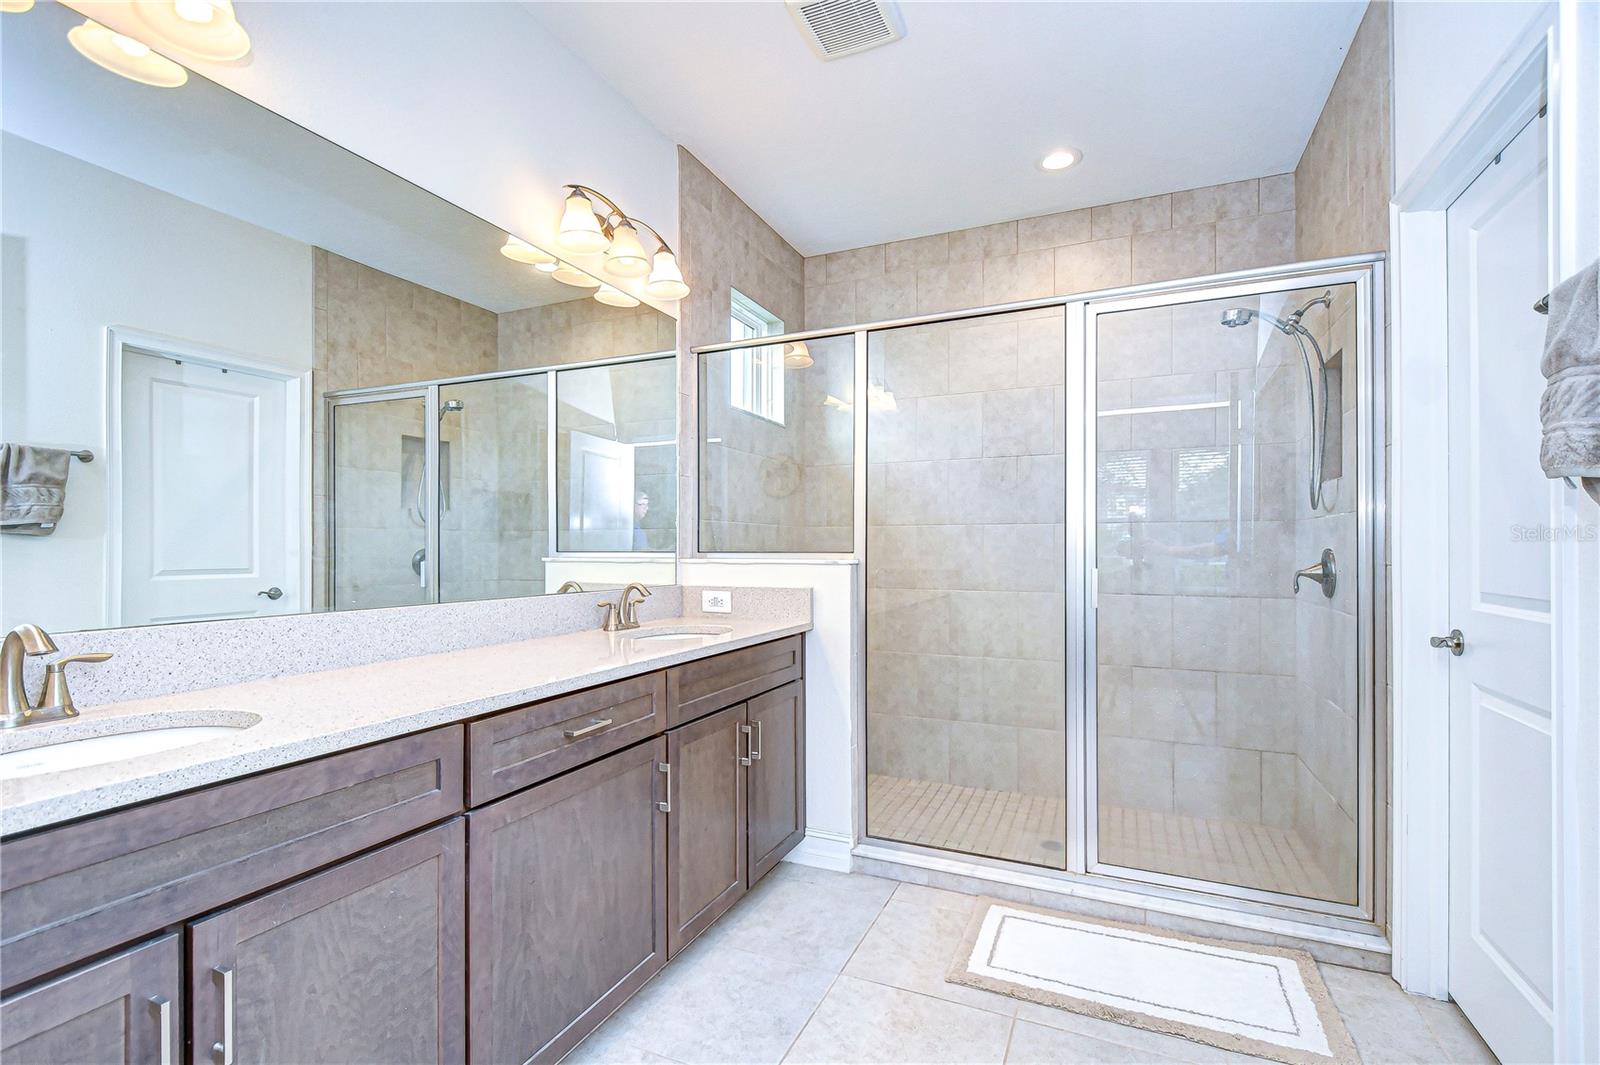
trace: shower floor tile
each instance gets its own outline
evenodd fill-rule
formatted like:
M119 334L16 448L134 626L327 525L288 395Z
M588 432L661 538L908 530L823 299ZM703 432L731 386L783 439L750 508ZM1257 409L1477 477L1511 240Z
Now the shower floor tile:
M1099 857L1105 863L1290 894L1324 898L1338 898L1331 881L1295 832L1265 825L1105 806L1100 812ZM1065 799L871 774L868 781L868 833L874 837L1056 868L1065 868L1066 815Z

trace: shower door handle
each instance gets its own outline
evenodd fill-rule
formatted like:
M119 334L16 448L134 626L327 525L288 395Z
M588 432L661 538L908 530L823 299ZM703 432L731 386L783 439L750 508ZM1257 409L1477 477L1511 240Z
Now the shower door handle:
M1293 590L1298 595L1301 579L1315 580L1321 587L1325 597L1331 599L1335 593L1337 576L1335 555L1331 548L1325 548L1322 553L1319 562L1297 571L1294 576Z

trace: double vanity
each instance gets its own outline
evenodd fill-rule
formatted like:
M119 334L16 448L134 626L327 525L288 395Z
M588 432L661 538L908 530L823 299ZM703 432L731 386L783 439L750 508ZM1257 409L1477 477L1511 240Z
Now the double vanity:
M14 730L0 755L6 835L0 847L0 1062L518 1062L558 1060L720 916L804 836L804 644L808 615L758 618L664 618L627 632L576 632L90 708L73 721ZM108 764L94 746L193 729L214 730Z

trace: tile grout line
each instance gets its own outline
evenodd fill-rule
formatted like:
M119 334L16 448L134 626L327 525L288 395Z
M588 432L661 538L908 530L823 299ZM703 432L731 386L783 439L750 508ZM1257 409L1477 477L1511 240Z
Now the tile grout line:
M878 878L895 885L891 889L856 943L838 971L832 978L827 988L809 1013L805 1021L801 1024L778 1060L780 1065L784 1063L820 1008L834 988L848 966L873 928L897 890L899 882L889 881L885 878Z

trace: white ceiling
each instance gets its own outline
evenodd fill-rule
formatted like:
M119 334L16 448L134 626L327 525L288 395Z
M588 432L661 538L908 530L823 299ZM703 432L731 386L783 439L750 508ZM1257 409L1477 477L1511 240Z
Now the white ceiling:
M620 91L654 124L691 150L800 251L807 255L1294 169L1364 11L1365 2L1024 3L1019 1L900 3L906 39L860 55L823 63L810 50L782 2L527 3L536 18ZM1085 161L1065 172L1043 173L1035 164L1046 151L1065 144L1083 149Z

